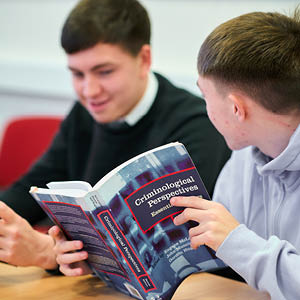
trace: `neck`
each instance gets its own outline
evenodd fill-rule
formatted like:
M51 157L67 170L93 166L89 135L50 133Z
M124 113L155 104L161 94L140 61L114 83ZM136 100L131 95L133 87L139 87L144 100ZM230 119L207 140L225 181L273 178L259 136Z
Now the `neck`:
M138 101L136 102L134 108L133 106L131 111L136 107L141 100L145 93L146 92L149 79L149 74L143 78L140 84L139 92L137 93Z
M288 145L290 139L293 134L296 130L300 123L300 115L279 115L271 113L264 116L263 121L260 122L256 131L258 134L256 146L265 154L273 158L279 156L285 149Z

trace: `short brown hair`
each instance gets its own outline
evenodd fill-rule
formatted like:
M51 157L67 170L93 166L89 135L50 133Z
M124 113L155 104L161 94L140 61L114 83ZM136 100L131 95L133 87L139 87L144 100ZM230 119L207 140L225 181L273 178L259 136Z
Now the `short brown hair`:
M222 84L236 88L244 92L267 109L275 113L283 114L292 110L300 110L300 11L297 7L292 18L278 13L272 13L256 12L245 14L224 23L217 27L205 40L200 49L198 56L198 71L201 76L209 76Z
M151 33L150 22L148 14L144 7L137 0L81 0L73 9L66 20L62 30L61 39L61 44L67 54L72 54L87 49L94 46L99 42L119 45L125 50L134 56L137 55L141 48L145 44L150 44L150 39Z

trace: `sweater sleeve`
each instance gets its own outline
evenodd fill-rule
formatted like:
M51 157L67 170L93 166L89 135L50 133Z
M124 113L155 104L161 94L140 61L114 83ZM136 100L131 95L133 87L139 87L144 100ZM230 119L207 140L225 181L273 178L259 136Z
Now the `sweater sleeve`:
M259 290L268 292L272 299L280 300L291 299L298 299L300 294L300 278L298 275L300 268L300 256L296 249L288 242L280 239L276 236L272 236L267 240L262 238L244 225L240 225L233 231L232 231L219 248L216 255L230 266L246 280L248 284Z

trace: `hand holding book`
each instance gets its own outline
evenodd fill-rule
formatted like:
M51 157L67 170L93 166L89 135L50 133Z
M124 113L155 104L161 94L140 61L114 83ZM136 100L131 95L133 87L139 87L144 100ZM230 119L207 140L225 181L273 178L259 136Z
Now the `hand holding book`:
M184 224L189 221L194 221L199 224L189 230L189 235L192 249L196 249L202 245L205 245L216 251L231 231L235 229L240 224L229 212L224 206L218 203L192 196L190 197L175 197L171 199L171 205L179 207L185 207L184 211L173 219L176 226Z
M67 276L77 276L86 275L92 273L92 271L88 265L85 261L88 257L87 251L81 251L84 245L82 241L68 241L61 230L58 226L52 226L49 231L49 235L54 239L55 243L54 251L56 255L56 260L59 265L59 268L62 273Z
M72 275L79 273L85 273L84 265L72 270L66 265L81 262L86 257L85 251L88 252L87 262L93 273L111 286L127 294L139 299L170 299L181 281L191 273L224 267L223 263L215 257L214 251L204 245L193 250L190 245L189 230L194 222L188 222L178 226L174 226L173 219L185 209L170 205L170 198L178 196L201 196L207 200L209 197L200 177L185 147L180 143L171 143L141 154L124 163L106 175L93 187L84 182L53 182L48 185L50 189L43 189L32 187L31 194L60 228L68 240L83 241L83 248L75 242L59 240L56 250L63 270ZM74 253L67 253L75 250L80 250Z

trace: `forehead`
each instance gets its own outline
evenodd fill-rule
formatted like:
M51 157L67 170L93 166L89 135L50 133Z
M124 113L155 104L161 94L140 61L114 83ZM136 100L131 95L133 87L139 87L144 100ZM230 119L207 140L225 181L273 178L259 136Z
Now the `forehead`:
M72 54L67 54L67 59L69 67L74 67L76 66L81 68L86 67L91 67L95 64L116 64L120 63L125 60L127 61L135 58L130 54L124 50L122 46L115 44L110 44L99 42L94 46L80 51Z
M210 78L204 77L200 75L198 76L197 85L202 93L204 95L209 92L215 90L215 88L213 80Z

